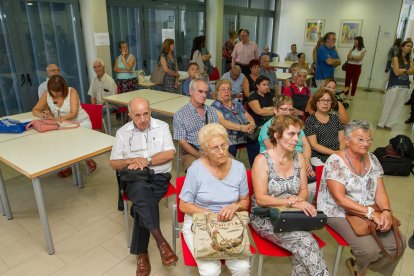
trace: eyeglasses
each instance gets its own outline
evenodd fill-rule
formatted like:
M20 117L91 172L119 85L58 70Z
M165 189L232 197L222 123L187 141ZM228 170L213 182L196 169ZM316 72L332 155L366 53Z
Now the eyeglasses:
M293 113L294 111L294 109L292 108L280 108L282 107L278 108L279 111Z
M216 154L220 152L220 151L224 151L223 152L228 150L229 146L226 142L225 144L219 145L221 146L216 146L212 148L209 148L209 152L210 150L211 152Z
M363 144L365 141L367 144L371 144L373 142L373 138L368 138L364 139L366 138L356 137L350 137L356 140L359 144Z
M136 131L135 128L134 129L131 136L129 140L130 151L133 152L137 152L144 151L148 149L148 131L147 129L146 134L143 134L144 137L142 138L145 138L140 140L142 141L135 141L137 136L134 135ZM139 147L140 145L144 147L141 148Z
M333 103L332 102L332 100L328 99L319 99L318 102L329 104Z

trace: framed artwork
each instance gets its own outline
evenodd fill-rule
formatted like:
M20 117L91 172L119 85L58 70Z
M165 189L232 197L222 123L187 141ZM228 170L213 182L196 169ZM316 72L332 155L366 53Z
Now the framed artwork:
M344 19L342 20L341 21L340 30L339 43L339 47L349 47L353 46L354 42L354 38L361 35L362 25L363 20L362 19L356 20L348 20Z
M324 35L325 21L324 19L307 19L305 24L305 28L304 45L316 45L317 42L320 37Z

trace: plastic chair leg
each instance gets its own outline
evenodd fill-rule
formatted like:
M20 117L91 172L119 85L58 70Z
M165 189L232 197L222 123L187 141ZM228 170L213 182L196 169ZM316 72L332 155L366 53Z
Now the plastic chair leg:
M105 134L108 134L108 130L104 119L102 119L102 126L103 124Z
M342 245L338 245L338 247L334 263L334 267L332 276L336 276L337 274L339 263L343 247Z
M263 259L263 255L259 255L258 268L258 276L261 276L262 274Z
M130 248L131 241L130 240L129 226L128 217L128 205L127 201L124 200L123 202L124 204L124 212L123 210L124 216L124 221L125 231L126 237L127 247Z

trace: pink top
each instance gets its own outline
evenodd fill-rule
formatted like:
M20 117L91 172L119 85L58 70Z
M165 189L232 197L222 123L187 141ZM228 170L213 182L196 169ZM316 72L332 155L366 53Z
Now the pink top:
M240 63L247 66L252 59L258 59L259 57L259 53L257 44L254 42L250 41L246 44L241 43L243 42L238 42L235 46L232 53L232 56L235 61L235 62Z

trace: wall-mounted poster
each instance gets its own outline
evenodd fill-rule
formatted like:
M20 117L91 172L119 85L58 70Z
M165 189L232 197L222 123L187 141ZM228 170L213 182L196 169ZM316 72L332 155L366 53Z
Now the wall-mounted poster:
M316 45L318 39L324 35L325 21L324 19L307 19L306 22L305 26L305 30L304 45Z
M340 30L339 43L339 47L350 47L354 45L354 38L361 35L362 25L363 20L347 20L343 19L345 20L341 20Z

